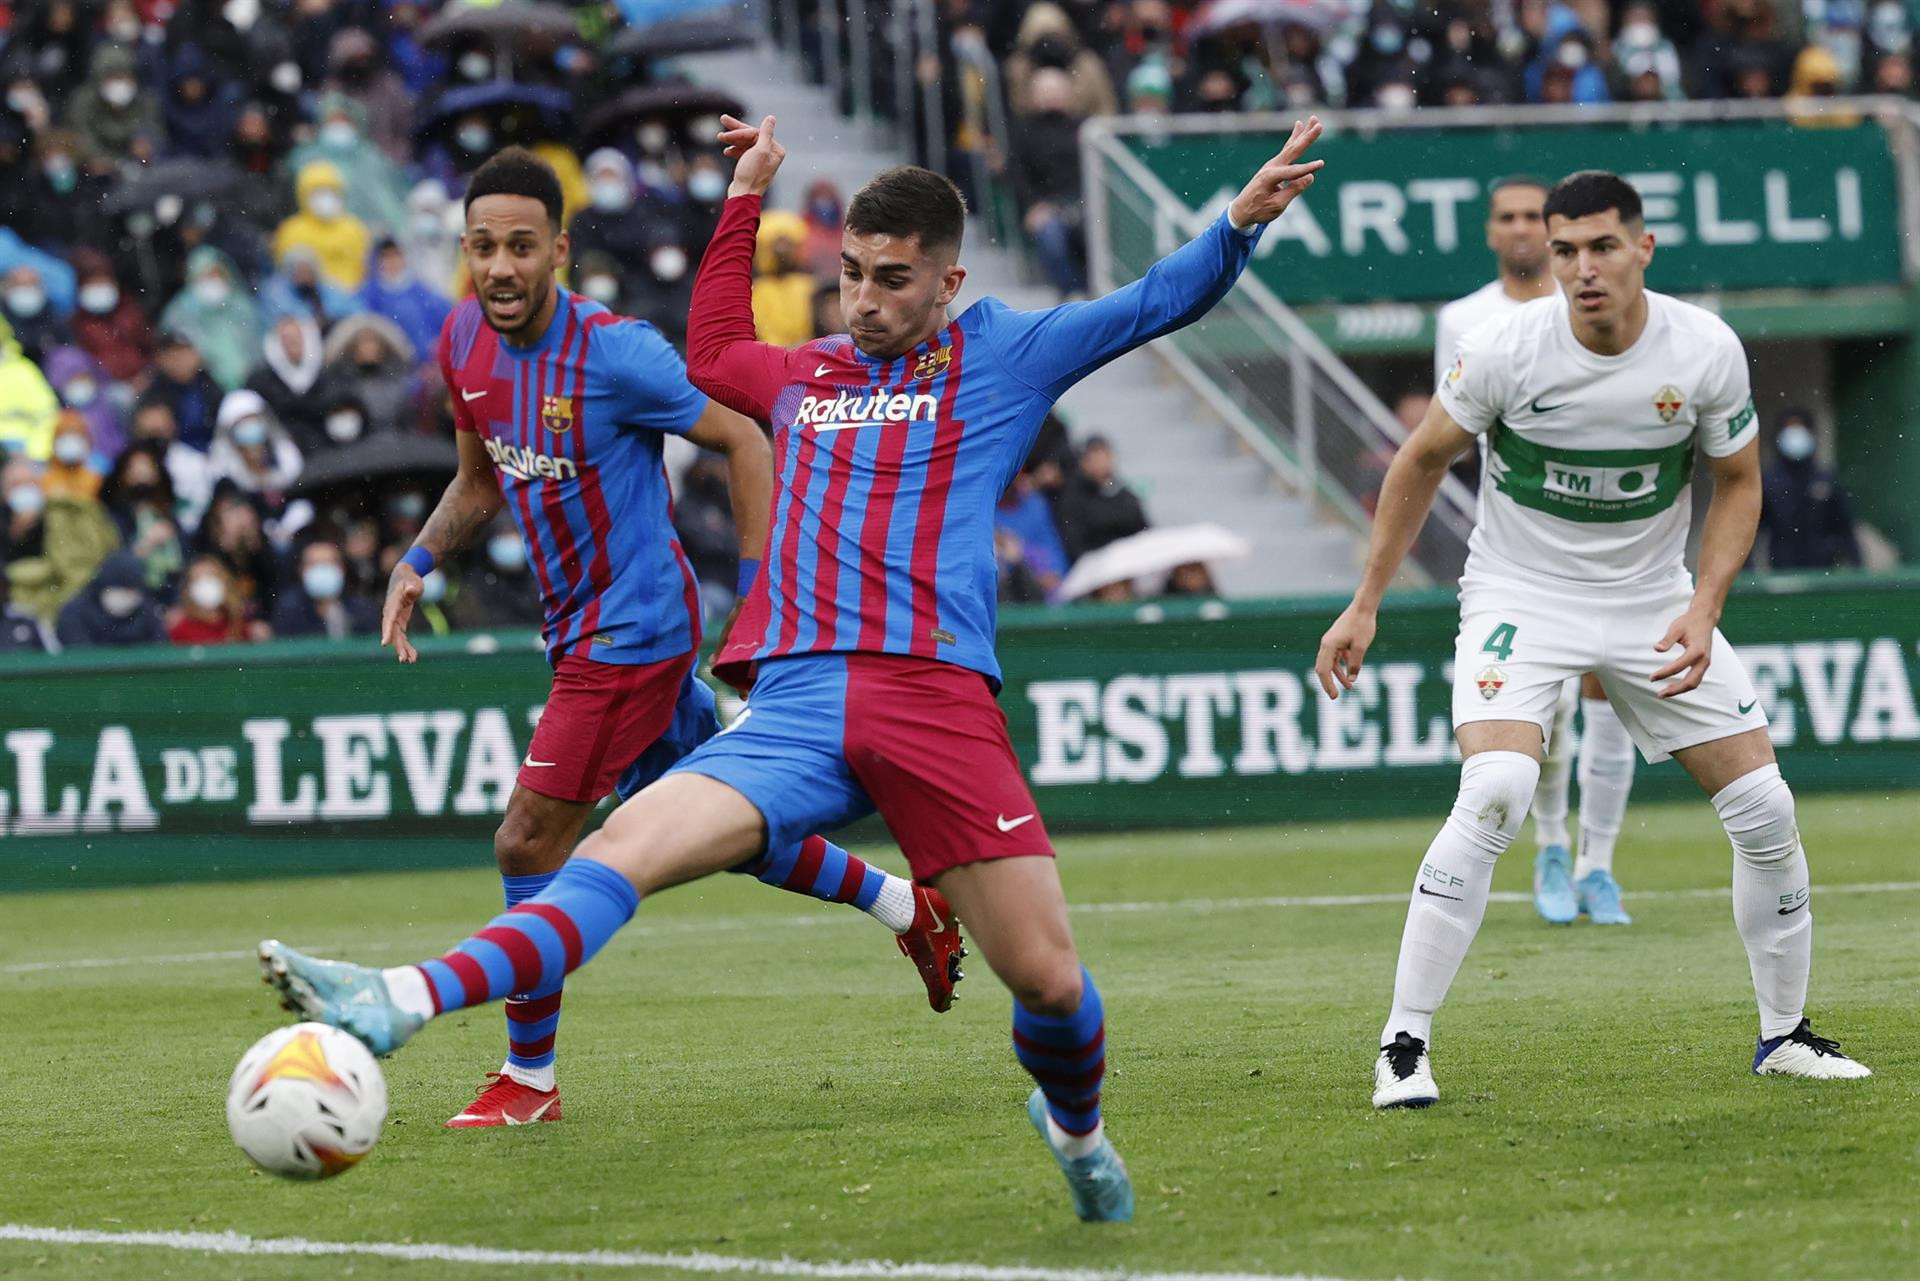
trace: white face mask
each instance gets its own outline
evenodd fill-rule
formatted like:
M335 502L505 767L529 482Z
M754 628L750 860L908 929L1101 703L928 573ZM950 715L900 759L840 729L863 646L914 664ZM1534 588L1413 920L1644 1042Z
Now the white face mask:
M115 41L123 44L132 43L141 37L143 29L139 20L133 16L114 20L108 24L107 30L110 37Z
M328 120L319 131L319 140L328 147L340 148L350 147L358 138L357 132L350 120Z
M636 140L641 149L649 154L658 155L665 151L670 140L670 135L666 126L656 122L649 122L638 127L636 131Z
M659 280L671 283L683 277L687 269L688 261L685 251L677 247L669 246L656 249L650 257L650 265L654 274Z
M221 11L223 15L232 26L241 31L247 31L257 21L260 11L260 0L227 0Z
M727 186L727 180L720 172L713 170L701 170L692 174L688 180L688 192L695 200L710 203L720 200L724 196Z
M110 616L123 619L132 615L139 608L144 596L137 588L109 587L101 590L99 598L102 607Z
M124 108L130 105L136 95L137 89L134 80L123 78L115 78L104 81L100 88L101 97L110 105L117 108Z
M281 94L291 96L299 92L303 83L303 74L298 64L288 61L276 65L270 75L270 84Z
M430 212L421 212L414 215L411 225L415 237L422 240L437 239L444 235L444 223L441 217Z
M329 601L339 597L344 587L344 572L340 565L322 562L307 566L302 573L302 584L309 597L317 601Z
M55 459L63 464L70 466L78 465L86 460L90 452L87 440L83 437L69 433L56 437L52 447L52 452Z
M320 188L313 192L310 201L311 209L314 216L324 221L329 221L339 218L344 210L344 198L338 190L331 188Z
M461 56L456 65L460 74L469 81L478 81L486 79L492 72L492 62L484 52L472 51Z
M36 515L45 509L45 496L37 484L21 484L15 486L6 493L7 505L13 513L25 516Z
M631 203L631 194L627 183L617 177L593 180L589 186L590 201L595 209L604 212L616 212L627 208Z
M1412 110L1416 102L1416 95L1413 87L1403 84L1391 84L1382 87L1375 95L1375 105L1382 110L1399 112Z
M92 404L98 395L98 385L92 378L78 378L68 384L61 394L65 403L72 407L83 408Z
M234 426L231 433L233 442L238 446L244 448L256 447L264 443L268 435L265 423L258 416L242 420Z
M361 436L364 425L360 414L352 411L335 412L327 416L324 424L326 433L330 439L338 443L346 443L356 440Z
M582 285L582 293L601 304L611 306L618 297L619 289L617 280L610 276L599 274L587 278Z
M117 306L119 299L118 285L108 282L83 285L78 292L78 301L81 308L91 314L104 315L112 312Z
M226 588L220 579L211 575L201 575L193 580L188 589L188 597L192 604L204 611L213 611L221 609L226 601Z
M224 278L217 276L206 276L194 281L193 290L196 298L207 306L219 306L228 301L232 292L231 286Z
M44 290L37 286L19 286L6 290L5 297L7 309L15 315L27 319L35 317L45 308L47 299Z
M472 154L477 154L491 149L493 140L491 131L484 126L464 126L457 131L457 141L462 149Z
M1784 458L1795 461L1804 461L1814 454L1817 442L1813 432L1804 425L1792 424L1781 430L1776 438L1776 450Z

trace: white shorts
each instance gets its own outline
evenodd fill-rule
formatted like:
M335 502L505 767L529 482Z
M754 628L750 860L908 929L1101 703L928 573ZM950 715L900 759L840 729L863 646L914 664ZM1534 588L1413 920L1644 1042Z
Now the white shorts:
M1461 625L1456 642L1452 707L1454 727L1473 722L1509 720L1536 723L1548 741L1564 686L1570 678L1594 672L1645 760L1654 764L1685 748L1768 725L1747 672L1730 643L1715 629L1709 665L1700 687L1666 700L1656 696L1660 686L1649 677L1679 654L1677 647L1661 655L1652 648L1691 601L1692 585L1683 579L1652 593L1621 596L1599 591L1575 594L1530 582L1512 587L1462 583Z

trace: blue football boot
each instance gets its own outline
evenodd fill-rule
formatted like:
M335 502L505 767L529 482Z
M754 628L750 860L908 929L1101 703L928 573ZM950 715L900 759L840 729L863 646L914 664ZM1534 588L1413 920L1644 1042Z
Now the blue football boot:
M1575 885L1581 911L1596 925L1631 925L1631 918L1624 910L1621 903L1621 887L1609 871L1594 868L1581 878Z
M1027 1110L1029 1119L1066 1175L1076 1213L1085 1222L1130 1221L1133 1213L1133 1190L1125 1164L1104 1133L1098 1147L1089 1155L1071 1159L1054 1147L1048 1133L1048 1107L1042 1090L1036 1087L1028 1099Z
M1538 853L1535 864L1534 901L1537 913L1551 924L1571 924L1579 914L1579 907L1571 876L1573 859L1571 852L1565 845L1546 846Z
M423 1017L401 1010L391 997L379 969L309 957L275 940L264 940L258 948L263 981L281 992L283 1006L309 1019L344 1030L362 1041L375 1055L388 1056L412 1037L427 1022Z

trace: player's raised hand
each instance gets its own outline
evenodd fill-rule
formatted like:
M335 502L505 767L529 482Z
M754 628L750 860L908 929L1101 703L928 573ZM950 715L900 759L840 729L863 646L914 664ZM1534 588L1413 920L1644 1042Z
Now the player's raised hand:
M1677 644L1682 651L1666 665L1653 673L1649 679L1656 684L1685 672L1681 679L1663 687L1657 692L1660 699L1670 698L1697 688L1701 683L1710 665L1715 623L1706 613L1690 610L1673 621L1662 638L1654 647L1657 653L1665 654Z
M726 156L737 160L735 174L729 189L729 197L740 195L765 195L785 156L784 148L774 138L775 116L767 115L757 127L729 115L722 115L723 128L718 136Z
M1317 116L1311 116L1304 122L1296 121L1288 139L1277 155L1262 166L1232 203L1230 214L1235 225L1243 227L1273 222L1295 198L1313 184L1315 174L1324 164L1323 160L1300 161L1301 157L1322 134L1323 127Z
M1377 625L1376 613L1351 603L1322 637L1316 658L1315 670L1322 688L1330 699L1337 699L1341 690L1352 689L1356 683L1366 654L1375 637Z
M412 566L403 562L395 566L383 609L381 633L381 645L393 647L399 662L410 663L417 662L417 652L406 635L415 603L421 598L424 588L422 577Z

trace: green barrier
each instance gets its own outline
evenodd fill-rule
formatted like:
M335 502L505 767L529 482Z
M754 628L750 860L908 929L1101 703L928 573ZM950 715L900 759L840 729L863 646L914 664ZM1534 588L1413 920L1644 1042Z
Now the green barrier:
M546 691L544 666L529 636L425 640L419 665L405 668L367 643L293 642L244 650L85 652L0 666L0 889L434 866L491 867L491 834L508 796ZM1332 704L1316 691L1310 671L1319 636L1341 601L1154 607L1070 612L1009 611L999 646L1009 678L1001 700L1042 812L1057 831L1441 814L1458 771L1447 718L1454 606L1448 594L1392 597L1359 695ZM1789 777L1801 791L1920 785L1920 578L1745 583L1722 622L1749 665ZM1692 786L1672 764L1642 771L1636 798L1684 795Z
M1849 128L1801 128L1783 120L1678 121L1656 127L1623 123L1334 129L1314 149L1328 163L1312 191L1266 233L1253 268L1287 304L1435 301L1461 296L1486 284L1492 269L1483 234L1489 185L1502 174L1533 173L1552 181L1577 168L1609 168L1629 178L1641 193L1658 247L1654 275L1661 289L1678 293L1895 284L1902 280L1899 194L1888 133L1869 118ZM1285 131L1221 132L1210 125L1207 132L1121 135L1121 143L1191 208L1211 216L1228 203L1253 171L1280 148Z

